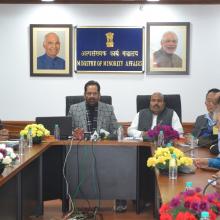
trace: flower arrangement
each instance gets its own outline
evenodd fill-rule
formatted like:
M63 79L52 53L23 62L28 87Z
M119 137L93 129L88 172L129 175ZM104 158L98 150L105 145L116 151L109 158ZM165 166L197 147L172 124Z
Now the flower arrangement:
M159 211L160 215L160 220L194 220L200 219L201 213L202 211L206 211L209 212L209 219L211 220L215 220L220 214L220 195L219 193L215 193L204 195L201 193L201 189L199 188L194 188L196 189L191 189L184 192L182 192L176 196L169 202L162 205Z
M162 132L163 130L164 138L164 139L166 143L170 141L171 140L178 139L179 137L179 133L175 130L171 127L173 126L165 125L158 125L154 127L154 128L147 131L147 137L152 140L157 140L158 136L161 130Z
M31 129L33 139L40 139L45 136L49 136L50 135L50 131L45 128L44 125L40 124L31 124L27 125L24 129L20 131L20 135L25 137L26 138L30 129Z
M10 147L6 147L6 144L0 144L0 173L2 173L5 167L6 166L11 164L17 160L18 158L18 157L14 152L14 150Z
M171 147L167 147L163 148L161 147L157 148L153 157L149 157L147 161L147 166L150 167L155 167L161 170L168 170L169 164L169 160L170 160L172 156L170 155L174 154L176 155L177 165L178 167L185 166L189 166L193 164L193 163L192 159L186 156L185 155L182 151L172 146Z

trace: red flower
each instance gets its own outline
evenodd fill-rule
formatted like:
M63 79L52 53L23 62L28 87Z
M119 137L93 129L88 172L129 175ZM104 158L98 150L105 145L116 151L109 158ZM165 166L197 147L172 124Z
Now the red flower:
M173 220L172 216L170 215L172 214L166 213L165 213L160 216L160 220Z
M166 203L167 204L163 204L159 210L159 212L160 214L167 213L170 209L169 205Z
M176 220L196 220L196 217L189 212L179 212L177 216L176 215Z
M220 214L220 196L215 193L211 194L204 195L199 191L197 189L193 190L193 189L188 191L182 192L180 193L176 196L169 202L161 206L160 211L159 209L160 216L160 220L196 220L200 219L201 212L204 211L208 211L210 216L210 220L216 220L217 216L219 216Z
M210 218L210 220L216 220L217 215L211 210L208 210Z

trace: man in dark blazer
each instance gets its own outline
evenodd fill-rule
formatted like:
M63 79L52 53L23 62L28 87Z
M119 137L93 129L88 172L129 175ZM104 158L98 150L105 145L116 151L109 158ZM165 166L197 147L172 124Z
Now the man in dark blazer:
M114 113L113 106L99 101L100 99L100 85L95 81L90 81L85 84L84 89L84 95L85 101L81 102L77 104L71 105L68 115L72 117L72 126L73 130L78 129L82 129L86 132L89 132L94 133L94 131L100 132L100 129L103 129L107 131L111 134L117 134L118 123Z
M68 115L72 117L72 126L74 133L79 132L79 128L84 132L89 132L93 133L96 131L100 134L100 129L104 129L104 130L109 132L110 134L117 135L118 124L114 113L113 106L99 101L100 99L100 86L98 82L94 81L88 81L84 87L84 95L85 101L81 102L77 104L71 105ZM115 211L120 212L124 212L127 208L127 204L125 200L116 200L115 205Z
M205 104L208 112L205 114L201 115L196 118L196 121L194 127L192 131L193 136L197 137L204 136L210 136L212 133L213 126L214 126L216 122L215 121L213 118L213 114L215 110L216 106L214 101L216 93L220 92L220 90L216 88L213 88L208 91L206 95L206 99Z

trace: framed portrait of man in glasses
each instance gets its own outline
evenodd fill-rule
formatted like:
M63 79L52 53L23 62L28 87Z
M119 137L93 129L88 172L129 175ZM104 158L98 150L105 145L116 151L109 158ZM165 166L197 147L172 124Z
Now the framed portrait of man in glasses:
M72 76L72 25L34 25L34 24L30 26L30 76Z

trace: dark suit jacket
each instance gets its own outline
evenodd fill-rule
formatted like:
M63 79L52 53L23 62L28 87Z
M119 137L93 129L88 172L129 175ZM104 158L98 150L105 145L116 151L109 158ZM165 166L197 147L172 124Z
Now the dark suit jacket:
M118 126L117 120L114 113L113 106L102 102L98 102L98 107L97 126L97 130L98 134L101 128L111 133L112 134L116 134ZM78 128L83 128L85 132L86 130L87 132L87 128L86 109L86 105L85 101L84 101L77 104L71 105L70 108L68 115L72 117L72 127L73 129Z
M207 129L208 127L208 120L209 119L205 118L205 114L203 115L201 115L197 117L194 127L192 131L193 136L198 137L199 137L201 132L203 129Z

